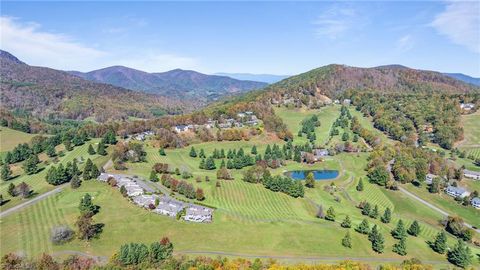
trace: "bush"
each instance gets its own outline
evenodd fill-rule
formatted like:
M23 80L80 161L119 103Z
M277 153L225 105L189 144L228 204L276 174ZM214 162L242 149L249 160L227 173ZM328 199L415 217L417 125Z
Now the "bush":
M68 242L72 239L74 235L74 231L69 227L66 225L60 225L62 226L57 226L52 228L51 233L51 240L53 244L62 244Z

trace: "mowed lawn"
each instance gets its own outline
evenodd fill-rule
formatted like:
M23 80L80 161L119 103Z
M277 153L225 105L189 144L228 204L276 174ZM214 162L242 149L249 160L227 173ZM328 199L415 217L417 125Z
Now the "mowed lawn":
M59 158L59 162L56 164L53 163L51 158L49 158L44 154L39 154L40 160L49 160L49 165L45 166L43 163L39 164L41 171L32 175L27 175L23 173L23 169L21 169L21 162L12 165L13 179L6 181L0 181L0 192L5 200L10 200L1 206L2 211L12 207L20 203L27 201L29 199L21 199L19 196L15 197L11 197L7 192L10 183L17 185L22 182L28 183L33 191L33 195L30 199L38 195L46 192L55 188L56 187L47 183L45 179L48 169L52 166L58 166L61 162L64 166L67 162L75 160L75 158L79 161L83 158L83 162L90 158L98 166L102 166L109 160L109 156L91 155L88 154L88 145L93 144L96 149L96 143L98 143L99 139L92 139L91 141L87 142L83 145L75 147L71 152L65 152L64 156ZM63 145L59 145L56 152L64 150ZM82 169L83 163L79 162L79 168Z
M462 122L464 130L464 142L463 140L460 146L463 148L466 148L471 147L480 148L480 110L476 112L475 113L466 115L462 115Z
M67 189L35 205L2 219L0 236L2 240L0 245L2 253L14 251L29 255L37 255L43 252L51 252L73 250L109 257L124 243L133 242L149 243L167 236L174 242L176 252L189 251L201 252L218 251L258 255L291 256L309 256L342 258L349 257L370 258L374 261L389 258L401 260L404 258L391 252L392 246L396 241L389 235L390 228L376 221L386 239L385 254L377 254L372 251L367 236L358 234L351 229L353 248L348 249L341 246L341 240L347 230L340 227L339 223L315 219L308 221L287 219L278 221L246 220L222 211L215 211L214 222L210 224L197 224L180 221L151 213L134 205L119 194L118 190L96 181L87 181L77 190ZM49 239L51 227L66 224L72 227L78 214L78 202L85 193L90 193L93 197L93 202L101 207L100 213L94 216L94 221L105 224L104 231L99 238L86 243L76 239L69 243L60 246L52 245ZM421 260L445 262L444 257L432 252L423 239L410 237L407 242L409 254L421 254ZM358 224L360 219L355 218L353 223ZM258 204L257 208L264 207ZM344 206L349 207L345 201ZM320 193L320 197L326 196Z
M316 137L317 138L316 143L318 145L323 145L326 143L329 136L332 125L340 114L340 110L341 106L337 105L330 105L317 110L309 110L305 108L301 108L291 109L283 107L275 108L275 113L282 118L282 119L292 133L294 138L294 142L298 144L303 144L308 141L306 137L299 137L298 132L301 127L301 122L308 117L310 117L316 114L320 122L320 126L315 129Z
M19 144L24 143L29 143L31 139L32 138L38 134L31 134L15 130L5 127L0 127L0 152L10 151L11 150Z

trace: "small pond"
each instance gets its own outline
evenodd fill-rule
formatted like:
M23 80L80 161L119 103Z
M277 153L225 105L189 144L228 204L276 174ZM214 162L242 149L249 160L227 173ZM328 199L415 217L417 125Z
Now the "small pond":
M285 172L285 175L290 177L296 180L305 180L305 179L310 172L312 172L315 180L328 180L335 179L339 174L340 173L336 170L295 170L297 171L293 171Z

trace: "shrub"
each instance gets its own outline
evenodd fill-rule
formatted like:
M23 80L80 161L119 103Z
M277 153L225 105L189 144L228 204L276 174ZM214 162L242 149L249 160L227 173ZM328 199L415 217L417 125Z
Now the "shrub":
M74 231L69 227L66 225L60 225L62 226L57 226L52 228L51 233L51 240L53 244L62 244L68 242L72 239L74 235Z

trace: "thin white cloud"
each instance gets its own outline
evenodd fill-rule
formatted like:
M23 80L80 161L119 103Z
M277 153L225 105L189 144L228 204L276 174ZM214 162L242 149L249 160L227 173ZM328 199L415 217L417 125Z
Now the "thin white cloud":
M177 68L188 69L198 69L198 61L193 58L164 52L160 49L146 50L143 48L134 48L134 50L124 51L109 47L107 51L85 45L64 34L46 32L42 30L40 25L35 23L24 23L15 18L2 16L0 19L0 47L16 56L21 60L30 65L43 66L63 70L71 70L88 71L114 65L122 65L149 72L153 72L164 71ZM146 21L138 20L137 23L141 25L146 24ZM120 31L122 29L113 29L112 33Z
M320 38L325 37L332 39L336 39L340 37L350 30L354 28L361 27L364 23L363 18L354 9L350 8L343 8L336 6L333 7L323 12L313 23L316 27L315 31L315 35Z
M412 36L409 34L407 34L398 39L396 44L397 50L404 52L409 50L412 49L414 44Z
M81 69L88 67L94 59L104 56L105 52L86 46L75 41L71 38L65 35L40 31L40 25L33 23L21 23L14 18L1 16L0 19L0 39L1 48L16 55L29 64L35 65L46 66L59 69L70 69L74 67Z
M439 33L448 37L452 42L466 47L475 52L480 53L480 2L476 1L466 2L454 1L447 4L445 11L437 15L431 24Z

